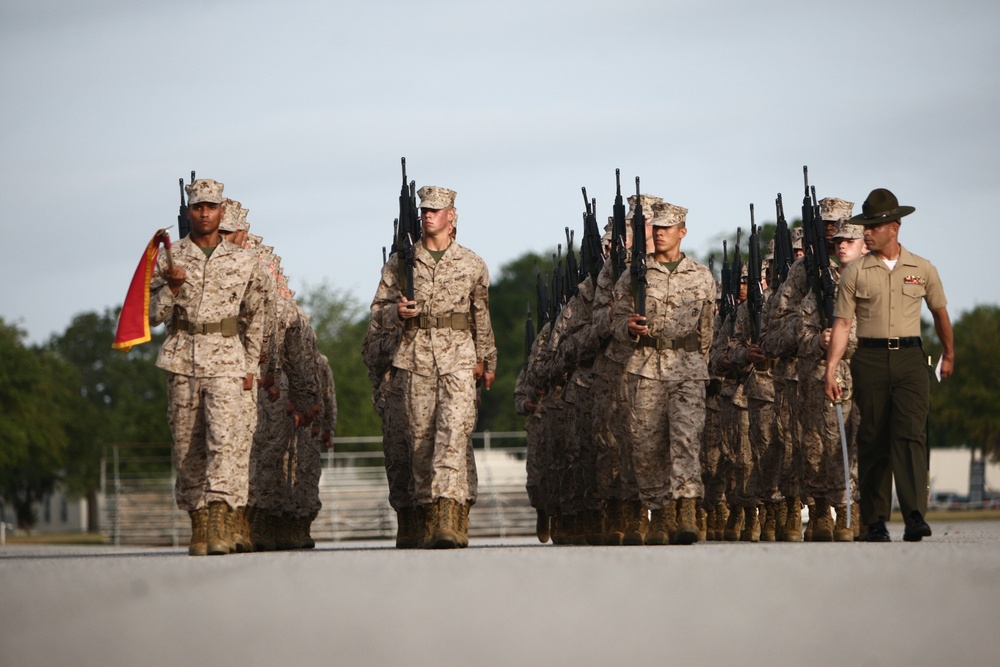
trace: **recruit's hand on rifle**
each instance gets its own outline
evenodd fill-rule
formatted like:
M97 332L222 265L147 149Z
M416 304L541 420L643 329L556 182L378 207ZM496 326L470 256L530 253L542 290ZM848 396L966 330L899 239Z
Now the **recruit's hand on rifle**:
M647 323L645 325L646 318L636 313L634 313L629 316L627 323L627 328L630 335L634 337L648 335L649 328ZM639 324L639 322L643 322L645 324Z
M418 316L420 311L418 307L416 301L407 300L405 297L401 297L397 305L397 311L401 320L409 319Z
M832 335L832 328L827 328L823 330L821 338L819 340L819 344L821 348L824 352L828 349L831 339Z
M754 343L749 346L747 350L747 360L756 365L766 363L768 358L764 353L762 349L758 344Z
M247 373L243 381L243 390L249 391L254 389L254 373Z

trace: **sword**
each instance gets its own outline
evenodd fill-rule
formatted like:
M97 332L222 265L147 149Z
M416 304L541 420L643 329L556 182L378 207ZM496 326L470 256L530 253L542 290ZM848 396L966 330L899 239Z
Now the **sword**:
M841 440L843 459L846 494L846 524L847 528L851 528L851 512L852 498L850 474L848 447L843 410L843 399L835 402L836 409Z

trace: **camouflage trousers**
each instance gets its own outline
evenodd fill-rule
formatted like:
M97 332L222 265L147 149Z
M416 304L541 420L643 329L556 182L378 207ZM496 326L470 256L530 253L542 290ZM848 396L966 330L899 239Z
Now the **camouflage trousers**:
M801 450L800 441L800 431L797 417L793 418L798 390L798 381L785 379L784 381L775 381L776 430L778 439L781 445L781 461L778 488L783 497L788 498L798 497L801 493L799 455Z
M595 361L591 388L592 406L592 435L595 458L597 496L602 500L620 500L625 498L621 476L621 443L627 434L627 426L623 417L627 405L625 389L625 374L623 366L612 361L602 354Z
M322 506L319 496L319 486L322 470L321 456L322 444L319 431L313 432L311 428L299 428L296 433L291 451L293 462L289 467L290 485L290 492L285 511L295 517L304 518L315 518Z
M535 412L528 416L525 426L527 440L526 447L526 471L527 475L526 486L531 506L537 509L544 509L541 487L544 472L542 462L544 458L543 448L545 447L543 421L544 405L540 403Z
M213 502L224 501L232 509L246 504L248 489L248 453L244 392L241 377L199 378L167 373L168 419L174 442L174 457L177 473L175 496L179 509L189 511L200 509Z
M701 381L661 381L630 374L628 378L629 420L629 437L625 446L632 463L639 497L648 509L663 509L672 499L704 497L700 459L701 441L705 419L705 383Z
M388 499L391 507L395 510L416 506L416 497L412 474L412 465L406 427L403 390L400 383L402 374L396 372L380 386L375 408L382 421L382 442L385 467L388 485Z
M802 494L815 500L823 500L835 505L844 503L846 485L842 444L836 407L825 397L823 380L816 376L799 381L799 418L801 429L801 455L799 459ZM855 428L852 422L852 400L847 400L842 403L845 431L847 435L849 459L854 461L855 476L857 455L856 445L852 436ZM852 489L857 491L857 479L852 479Z
M258 422L253 441L251 453L250 504L259 509L272 513L281 513L287 505L290 490L288 486L288 462L289 446L294 436L294 422L287 412L287 380L282 373L275 381L280 396L272 402L265 390L258 391Z
M543 472L540 486L543 510L552 515L562 513L561 501L561 485L568 448L574 447L567 435L568 430L567 419L570 413L563 399L562 390L552 391L543 417L545 445L542 450L543 460L542 459Z
M720 405L719 401L720 397L718 395L706 399L706 418L702 438L700 459L702 468L702 478L704 489L704 501L706 505L716 505L724 500L727 482L731 474L732 463L723 452Z
M587 492L587 475L594 467L587 462L593 454L592 439L589 435L592 418L590 410L589 388L570 381L564 391L565 408L562 455L559 464L559 502L560 512L564 514L574 514L585 509L585 496Z
M475 501L477 493L477 480L473 473L475 466L471 453L471 436L477 418L475 381L471 369L440 375L422 375L398 368L404 393L404 407L407 417L407 431L411 446L412 472L417 501L425 505L438 498L448 498L463 503Z
M782 472L781 467L784 454L784 448L778 435L775 402L752 398L748 399L748 414L749 438L754 469L751 479L758 503L781 501L783 497L779 490L779 482Z
M722 414L726 455L732 462L731 484L727 487L727 502L731 505L739 507L753 507L757 505L753 458L749 435L749 420L748 409L731 403L723 405Z
M575 391L574 414L573 420L580 447L580 458L574 478L576 486L576 493L582 500L583 507L587 509L599 509L604 505L597 492L597 452L593 434L593 397L592 388L583 386L578 384Z

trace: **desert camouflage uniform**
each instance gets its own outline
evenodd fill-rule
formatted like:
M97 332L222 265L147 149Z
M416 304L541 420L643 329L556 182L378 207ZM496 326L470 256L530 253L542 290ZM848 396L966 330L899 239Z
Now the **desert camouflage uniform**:
M803 495L826 502L833 506L844 505L845 484L842 445L836 408L824 395L826 352L819 345L823 330L815 294L809 293L802 300L798 352L800 380L799 387L801 411L798 416L802 431L802 454L800 458L802 491ZM843 412L852 472L852 490L857 501L857 452L853 434L856 429L851 420L853 401L849 398L852 392L852 383L849 360L857 346L856 322L852 322L852 326L847 347L837 369L837 378L844 390Z
M260 315L265 295L266 277L254 254L222 241L209 257L187 237L173 244L173 263L185 269L187 277L175 298L162 274L167 268L166 253L160 253L150 285L149 319L152 326L166 323L167 334L156 364L168 372L169 421L173 437L177 476L175 491L179 508L192 512L216 501L225 501L231 510L247 503L249 465L242 379L258 372L264 318ZM211 333L190 333L184 323L192 327L211 326Z
M539 352L547 347L551 326L547 321L538 333L532 345L532 349L524 373L525 393L533 398L536 408L529 416L526 424L527 440L526 467L527 476L526 485L530 504L537 509L545 510L545 500L548 488L545 472L545 463L548 457L547 449L548 443L545 428L545 414L548 402L548 393L539 393L537 385L533 384L528 378L533 376L533 367L538 364Z
M706 421L703 433L700 458L702 467L702 477L704 489L703 503L706 510L718 513L725 502L725 494L732 472L733 464L723 445L723 427L721 419L723 400L722 389L724 379L717 369L721 358L726 349L728 338L721 333L722 317L718 314L714 317L713 332L713 341L709 354L710 381L706 391Z
M701 439L705 416L705 385L709 377L707 362L712 339L715 283L707 268L685 256L672 273L658 263L652 261L647 268L646 317L650 331L648 340L671 340L677 349L663 349L643 344L629 336L626 322L634 310L630 274L625 274L615 287L613 334L622 342L632 345L634 351L627 363L630 434L625 447L632 460L639 494L644 506L654 509L666 507L671 499L700 498L704 494L700 464Z
M392 364L403 373L404 403L412 452L413 477L418 503L427 504L438 498L446 498L463 503L473 502L476 494L475 483L468 466L471 435L477 418L474 372L477 362L482 361L486 372L496 371L496 350L488 309L488 270L480 257L453 241L437 263L421 242L415 246L414 293L422 316L407 321L403 337ZM383 268L381 281L371 308L373 315L403 327L396 309L401 296L395 266L390 262ZM451 326L419 328L420 322L432 318L450 318Z

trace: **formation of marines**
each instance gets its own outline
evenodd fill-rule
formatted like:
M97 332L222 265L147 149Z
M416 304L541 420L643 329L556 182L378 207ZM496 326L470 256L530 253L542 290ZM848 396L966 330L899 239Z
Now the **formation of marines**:
M650 194L629 196L629 212L623 212L619 197L601 242L603 264L597 271L572 271L556 257L550 289L539 274L539 332L526 340L526 357L515 387L515 407L527 420L527 494L537 513L537 539L558 544L648 545L689 544L701 540L752 541L852 541L859 535L856 435L858 415L850 400L850 367L842 360L836 374L845 394L836 405L824 397L825 352L830 340L830 317L822 311L833 300L840 269L864 254L863 226L851 223L853 203L835 197L803 203L803 226L789 229L780 210L777 235L764 256L752 251L744 264L738 245L723 267L723 285L718 285L711 270L680 251L688 210ZM807 530L802 533L802 505L808 506ZM781 249L780 266L774 255L775 243Z
M310 526L319 512L320 449L330 446L337 416L334 382L328 360L321 354L307 314L295 300L275 249L249 230L246 207L223 196L223 184L210 179L191 180L178 222L190 224L190 232L174 243L171 252L160 253L150 284L149 324L165 324L167 335L156 364L168 372L168 417L173 437L177 477L175 493L178 506L190 514L192 529L189 555L218 555L257 550L313 548Z
M537 269L537 333L528 307L524 360L515 384L515 410L526 417L528 497L537 514L536 537L559 544L689 545L698 541L888 541L885 479L907 472L921 455L885 454L870 437L859 490L856 433L868 422L852 400L851 356L856 348L895 350L920 346L920 337L857 338L858 322L837 291L841 272L867 252L866 241L878 231L879 261L894 270L899 218L911 212L885 190L872 191L862 216L853 216L853 203L833 196L818 201L807 180L800 227L788 228L779 194L776 233L763 256L752 207L749 253L744 263L738 229L731 264L725 244L721 278L682 251L688 209L640 191L638 178L626 212L620 185L604 236L599 235L595 200L587 201L579 264L569 228L565 264L560 246L549 281ZM167 337L156 364L167 371L170 422L177 470L176 499L192 520L191 555L314 547L309 527L319 512L320 449L330 447L337 413L332 374L304 310L295 300L274 249L249 231L246 208L222 195L223 184L193 177L181 218L191 231L160 257L150 284L149 323L166 325ZM471 437L478 415L479 391L493 385L497 355L488 305L489 273L483 259L457 243L456 191L407 182L404 159L399 218L374 298L362 351L381 424L390 503L397 515L396 547L449 549L469 546L469 513L477 498L477 475ZM945 374L953 362L952 338L937 274L927 262L926 275L906 275L898 291L928 300L946 353ZM919 497L922 477L912 473L905 501L908 541L931 535ZM907 304L905 323L863 312L865 331L909 331L919 326L919 303ZM861 294L852 273L850 299L875 301L875 292ZM909 268L926 260L905 254Z

